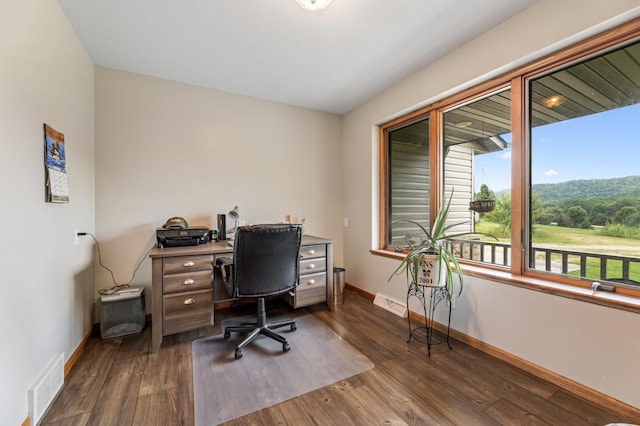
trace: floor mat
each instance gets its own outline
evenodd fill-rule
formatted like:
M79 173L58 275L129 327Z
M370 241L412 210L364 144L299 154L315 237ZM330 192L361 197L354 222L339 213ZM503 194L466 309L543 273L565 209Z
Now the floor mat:
M222 334L194 341L192 346L195 420L197 426L213 425L236 418L363 372L373 367L373 363L330 329L321 321L311 316L296 318L297 331L291 332L289 326L276 330L287 338L292 350L282 353L282 344L262 335L243 350L243 357L236 361L234 357L235 347L242 339L244 334L232 333L231 339L225 341ZM253 321L252 317L235 318L229 322Z

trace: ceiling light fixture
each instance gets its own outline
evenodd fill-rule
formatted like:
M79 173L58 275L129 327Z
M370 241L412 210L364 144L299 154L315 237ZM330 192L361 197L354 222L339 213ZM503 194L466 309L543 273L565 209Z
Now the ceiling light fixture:
M321 10L327 7L333 0L296 0L297 3L303 8L310 11L316 11Z
M564 103L564 99L562 96L558 95L554 95L544 100L543 103L547 108L553 108L558 106Z

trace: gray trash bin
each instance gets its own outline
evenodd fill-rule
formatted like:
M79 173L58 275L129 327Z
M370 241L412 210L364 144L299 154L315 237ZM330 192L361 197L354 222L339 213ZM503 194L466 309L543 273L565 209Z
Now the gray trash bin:
M343 299L345 280L345 268L333 267L333 305L341 304L343 303Z

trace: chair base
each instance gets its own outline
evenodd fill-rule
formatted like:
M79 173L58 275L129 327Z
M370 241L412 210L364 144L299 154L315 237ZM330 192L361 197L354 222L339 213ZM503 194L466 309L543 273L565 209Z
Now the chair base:
M286 338L275 332L273 330L290 325L291 331L295 331L297 327L294 319L290 319L269 323L267 323L266 319L265 298L258 298L257 322L253 323L245 323L237 325L231 325L224 328L224 339L229 339L231 332L251 333L240 343L235 347L235 359L242 359L242 349L255 340L258 336L263 335L268 337L281 343L283 348L283 352L287 352L291 349Z

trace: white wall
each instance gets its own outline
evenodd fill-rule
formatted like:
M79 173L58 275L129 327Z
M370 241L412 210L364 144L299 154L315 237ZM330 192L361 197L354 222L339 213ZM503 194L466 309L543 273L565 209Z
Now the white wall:
M145 254L155 241L155 229L172 216L182 216L192 225L216 227L216 214L227 212L238 204L242 221L249 223L281 222L289 214L293 220L306 219L305 232L335 240L335 264L342 265L341 116L221 92L96 66L95 73L96 144L96 236L100 242L103 262L113 270L118 283L128 282L140 259L145 259L135 277L134 284L147 286L147 303L150 295L151 265ZM96 271L96 288L107 288L113 285L109 274L99 267Z
M568 43L640 14L640 0L628 0L613 2L574 0L543 0L526 11L424 69L345 116L343 120L343 131L345 216L350 218L350 225L344 232L346 281L373 294L380 292L399 300L405 299L406 285L402 277L394 278L389 284L386 280L397 265L397 261L372 255L369 250L377 247L377 190L378 146L376 125L398 115L468 86L467 82L479 80L525 63ZM640 329L640 315L479 279L467 278L465 291L455 311L452 325L455 329L620 400L635 407L640 407L640 394L637 390L640 382L640 345L635 337Z
M3 425L19 425L27 418L27 390L45 366L57 353L65 352L65 362L91 328L91 308L94 291L93 284L92 245L86 242L74 246L73 231L77 228L92 232L94 225L93 66L55 2L38 0L0 0L0 133L1 160L0 255L2 266L2 296L0 300L0 334L3 340L0 356L0 411ZM65 204L45 204L43 152L43 122L64 133L67 152L67 170L70 189L70 202Z

